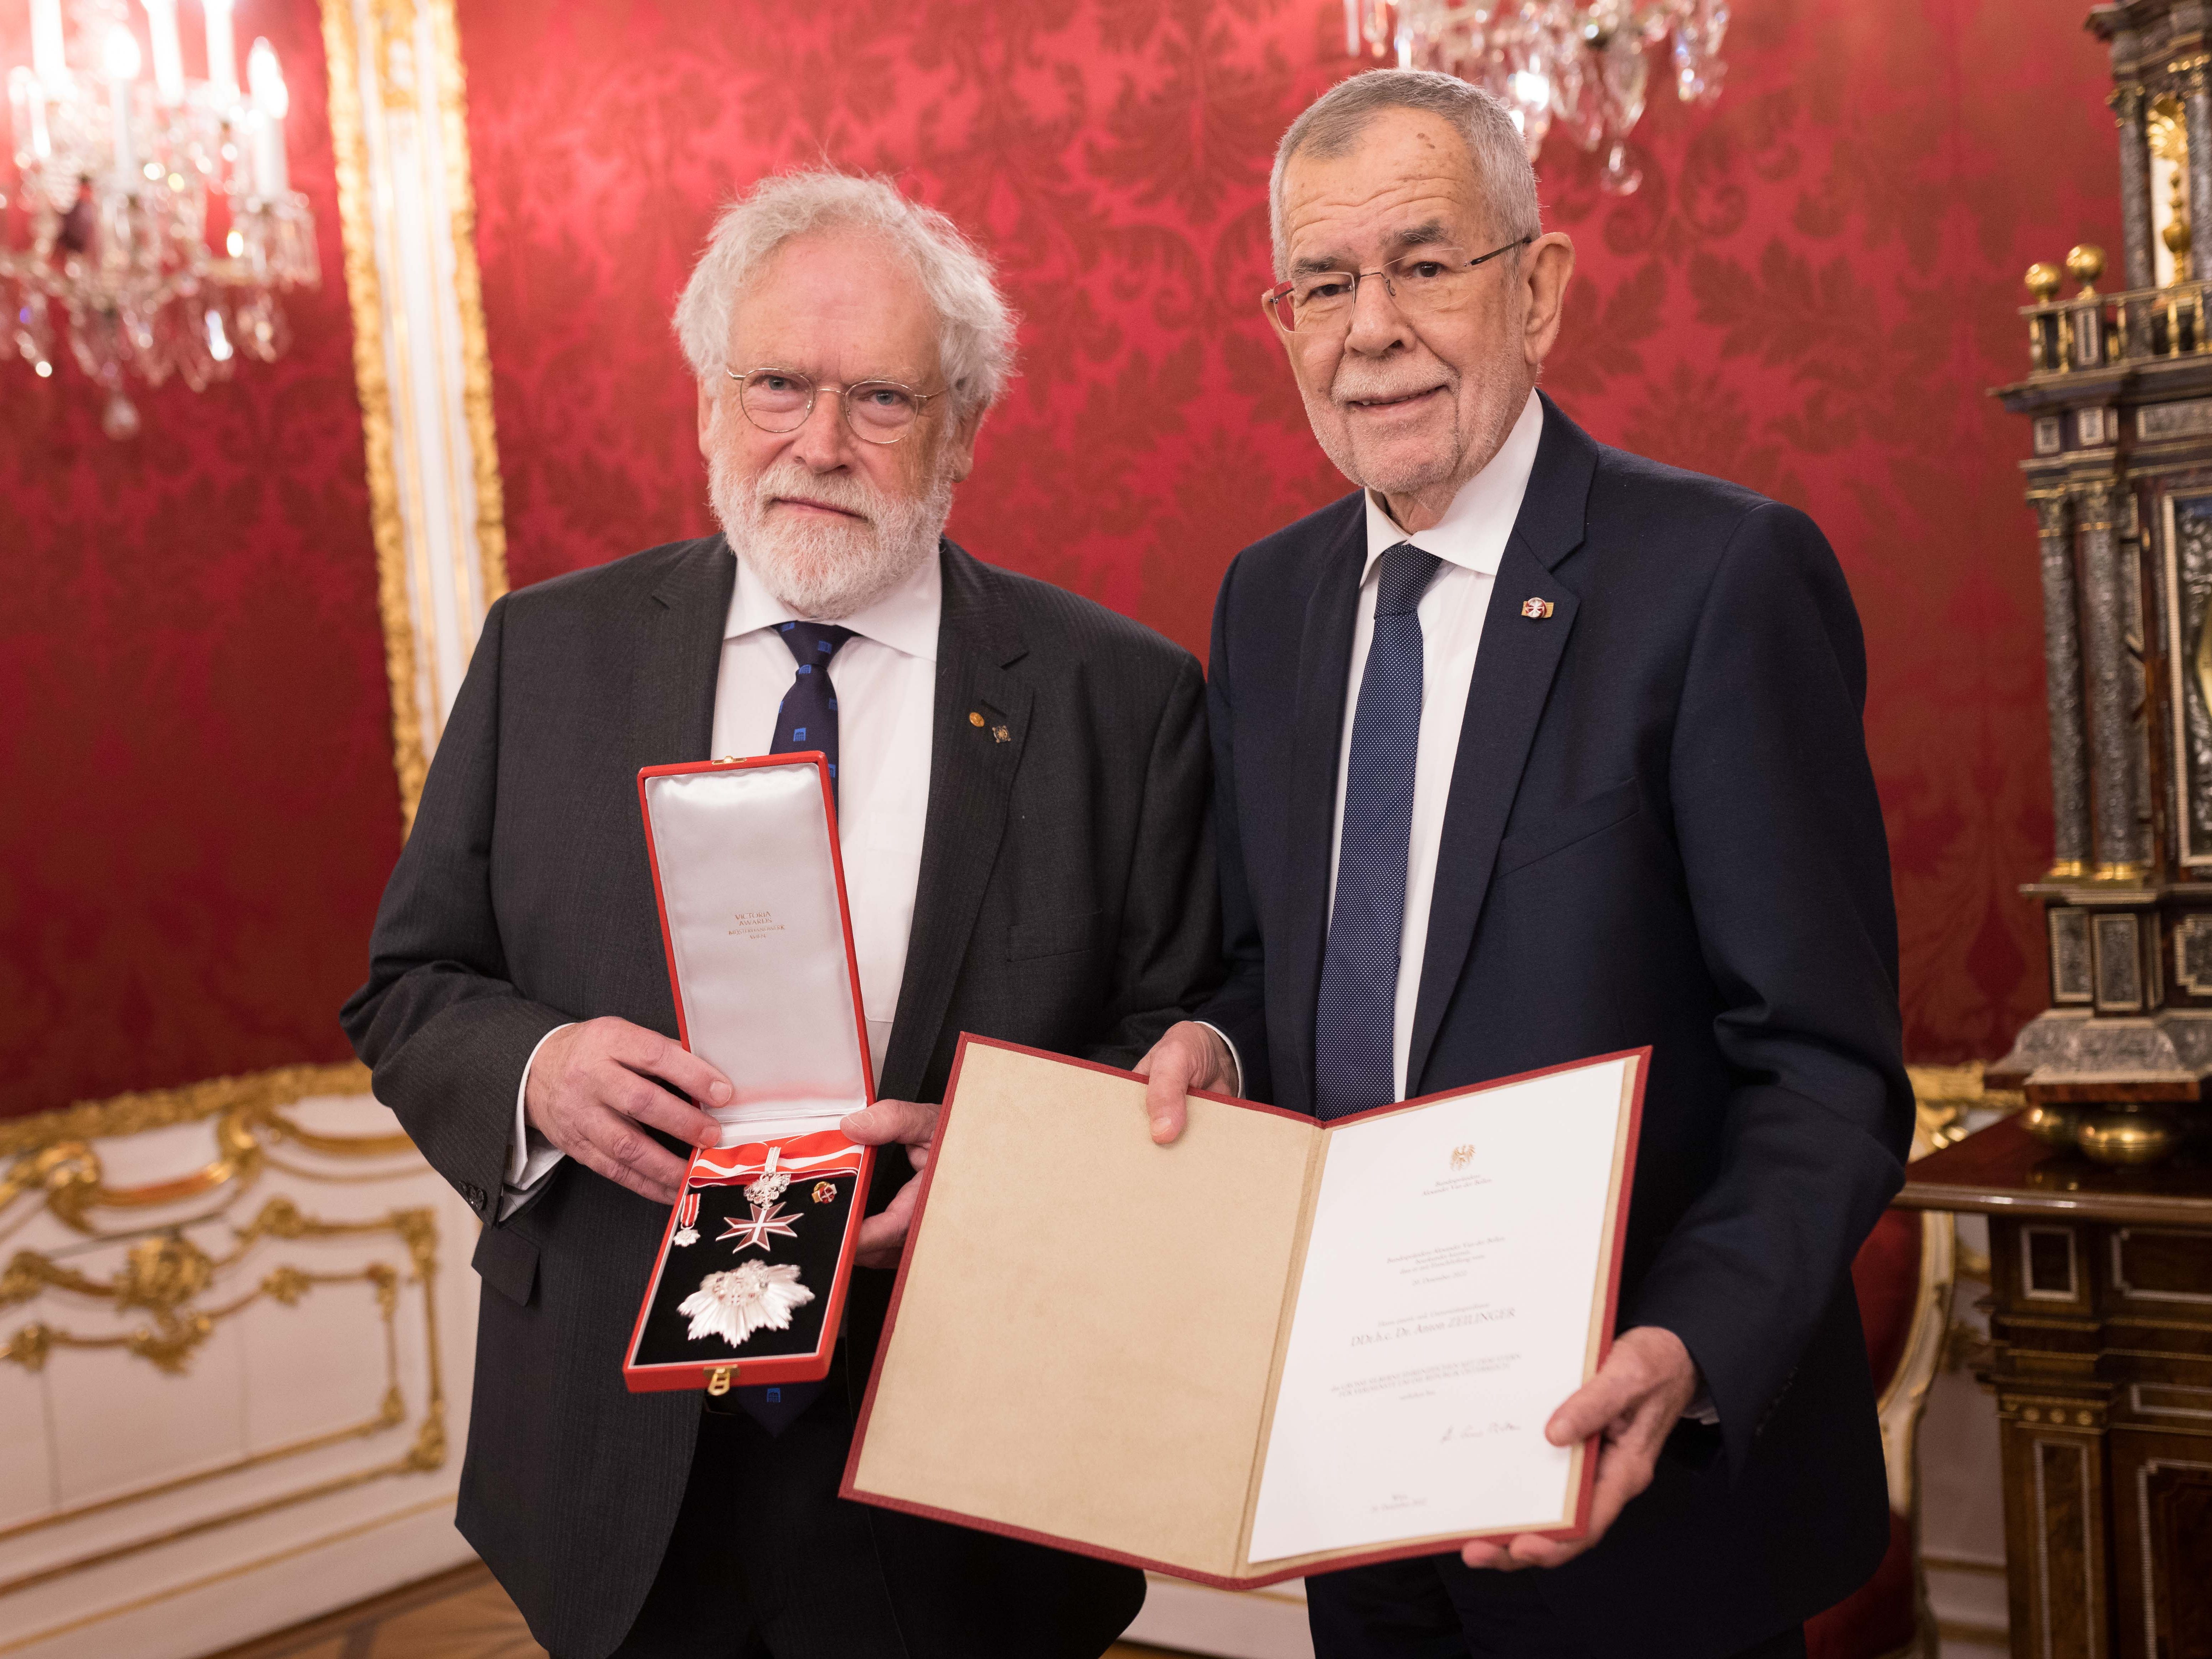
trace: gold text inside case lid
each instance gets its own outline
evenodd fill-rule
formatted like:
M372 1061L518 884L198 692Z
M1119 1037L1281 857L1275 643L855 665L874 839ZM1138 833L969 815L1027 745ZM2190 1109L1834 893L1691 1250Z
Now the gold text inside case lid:
M722 768L647 778L645 796L686 1034L691 1048L732 1078L738 1098L714 1115L728 1123L835 1115L865 1104L867 1087L831 832L817 764Z

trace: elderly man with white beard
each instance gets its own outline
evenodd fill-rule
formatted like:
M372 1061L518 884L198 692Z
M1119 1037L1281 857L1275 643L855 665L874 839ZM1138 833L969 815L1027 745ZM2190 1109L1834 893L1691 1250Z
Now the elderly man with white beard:
M982 256L945 219L877 180L811 172L768 179L720 217L676 311L720 535L659 547L513 593L492 607L376 922L369 977L343 1017L381 1097L485 1223L473 1261L483 1279L475 1393L457 1522L555 1656L735 1659L1101 1653L1142 1602L1136 1571L839 1500L837 1486L933 1120L962 1030L1128 1066L1212 989L1219 954L1202 675L1188 653L1086 600L984 564L941 536L955 489L974 466L978 429L1010 373L1014 324ZM826 1384L701 1397L624 1391L622 1356L689 1148L714 1143L733 1080L678 1046L634 780L641 766L797 749L829 754L878 1104L844 1121L855 1139L910 1150L880 1160L837 1356Z

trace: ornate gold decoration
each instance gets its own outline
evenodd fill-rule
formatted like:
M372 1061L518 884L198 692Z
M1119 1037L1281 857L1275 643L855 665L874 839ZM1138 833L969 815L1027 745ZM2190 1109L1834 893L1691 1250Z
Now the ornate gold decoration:
M2057 265L2046 262L2038 262L2028 266L2024 280L2035 302L2046 305L2054 298L2062 284L2063 276Z
M316 1095L357 1095L369 1092L368 1071L356 1062L290 1066L255 1073L217 1078L176 1088L127 1093L98 1101L80 1102L61 1109L0 1121L0 1158L40 1152L63 1143L128 1135L216 1116L236 1107L279 1108ZM0 1200L13 1192L0 1183Z
M306 1215L290 1198L266 1201L251 1222L233 1229L233 1246L216 1258L174 1231L139 1241L113 1277L100 1280L29 1250L18 1252L0 1278L0 1305L27 1301L52 1289L149 1310L151 1326L118 1335L85 1337L38 1322L15 1331L0 1356L35 1371L56 1347L125 1347L166 1370L179 1370L217 1324L263 1297L293 1307L316 1285L356 1282L372 1286L385 1334L386 1385L373 1416L314 1436L0 1528L0 1541L249 1468L399 1427L407 1416L399 1379L397 1317L401 1283L417 1283L422 1291L427 1391L424 1413L404 1450L376 1464L0 1583L0 1595L390 1475L432 1472L444 1466L448 1449L434 1285L438 1236L434 1214L428 1207L403 1208L366 1220L332 1220ZM380 1235L397 1236L408 1254L407 1271L378 1261L349 1272L316 1273L287 1263L269 1269L252 1289L216 1308L197 1308L192 1299L265 1239L293 1240Z
M2098 864L2094 868L2091 879L2099 883L2130 885L2141 884L2147 877L2146 866L2134 862L2124 861Z
M2166 1159L2180 1144L2183 1133L2170 1117L2154 1109L2134 1109L2123 1107L2108 1109L2085 1118L2079 1126L2076 1143L2084 1155L2100 1164L2129 1167L2154 1164Z
M417 79L413 52L417 15L415 0L374 0L371 13L375 27L377 76L387 108L412 111L415 103Z
M2069 250L2065 261L2067 271L2081 285L2077 298L2096 297L2094 283L2105 269L2106 257L2102 249L2094 245L2081 244Z
M499 465L487 337L475 240L477 216L467 128L465 72L459 45L453 0L431 0L431 22L439 64L442 153L446 161L454 258L454 288L462 332L463 399L474 471L477 540L483 601L487 607L508 591L502 478Z
M2086 861L2079 860L2063 860L2054 862L2046 872L2045 880L2055 882L2064 882L2087 880L2090 868Z
M331 91L329 111L337 167L347 285L354 325L356 390L362 412L381 620L392 696L395 770L400 794L403 834L410 830L428 763L416 694L416 641L407 593L407 546L399 501L392 388L383 350L382 304L370 193L371 163L362 106L362 52L350 0L323 0L322 13ZM375 0L370 14L374 83L388 109L414 111L422 73L434 76L454 262L454 299L460 327L461 403L471 454L480 582L486 606L507 592L502 479L498 462L488 346L475 238L477 214L466 126L465 83L452 0ZM434 62L424 66L415 56L421 21L427 17Z
M2169 94L2160 95L2151 103L2145 129L2149 154L2167 163L2172 172L2167 206L2171 220L2160 234L2173 260L2173 284L2191 280L2190 253L2191 234L2186 198L2188 143L2186 117L2179 101Z
M1966 1117L1971 1110L1990 1110L2008 1114L2020 1110L2026 1102L2019 1091L1991 1090L1984 1086L1984 1062L1946 1066L1912 1066L1906 1068L1916 1096L1916 1155L1950 1146L1970 1133Z
M374 1285L387 1323L396 1306L397 1273L380 1263L349 1273L317 1273L287 1266L272 1270L254 1290L211 1310L191 1305L222 1270L238 1262L265 1237L290 1240L392 1232L407 1243L418 1280L434 1267L434 1221L428 1209L398 1211L369 1222L332 1223L304 1217L291 1199L270 1199L251 1223L234 1231L235 1246L218 1260L177 1230L141 1240L126 1253L121 1270L107 1280L97 1279L35 1250L19 1250L0 1274L0 1308L34 1299L49 1288L113 1302L118 1311L142 1310L151 1315L151 1325L125 1334L88 1337L40 1324L20 1330L4 1357L36 1371L53 1348L125 1348L169 1374L179 1374L219 1323L265 1297L294 1306L313 1285L363 1281Z
M2070 1104L2043 1103L2029 1106L2021 1115L2022 1125L2034 1139L2055 1148L2070 1149L2075 1145L2081 1115L2080 1108Z
M385 640L397 776L404 833L410 830L428 766L415 696L414 642L406 594L405 547L395 466L392 398L382 347L382 310L369 195L368 146L360 103L359 57L350 0L322 0L322 17L330 90L328 112L333 143L346 284L352 317L356 389L362 417L373 539L378 562L378 603Z
M341 1085L367 1082L360 1067L301 1068L252 1079L224 1079L158 1097L125 1097L132 1108L85 1118L64 1113L48 1115L49 1129L90 1125L87 1137L60 1139L23 1153L0 1177L0 1210L27 1192L43 1191L48 1210L74 1231L93 1232L88 1212L94 1207L141 1208L176 1204L235 1181L241 1192L255 1180L267 1158L263 1139L289 1141L323 1156L340 1158L387 1157L408 1152L412 1145L404 1134L343 1136L309 1132L285 1116L280 1108L328 1079L319 1073L337 1073ZM88 1140L94 1136L131 1133L191 1119L212 1102L221 1111L216 1127L218 1158L186 1176L135 1188L116 1188L105 1186L100 1161Z

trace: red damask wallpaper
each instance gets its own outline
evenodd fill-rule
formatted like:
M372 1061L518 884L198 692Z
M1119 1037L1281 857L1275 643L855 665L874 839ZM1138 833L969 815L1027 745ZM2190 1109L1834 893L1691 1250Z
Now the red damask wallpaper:
M1066 583L1202 649L1217 578L1238 547L1346 488L1319 455L1254 300L1267 283L1265 181L1273 142L1302 103L1346 71L1338 0L1133 0L1042 7L1028 0L864 0L809 9L747 0L704 11L665 0L549 9L521 0L459 0L514 579L519 584L708 528L688 380L665 319L716 204L770 169L819 160L888 172L988 243L1023 313L1024 378L992 421L951 528L982 556ZM2116 244L2115 162L2102 51L2081 29L2082 0L1741 0L1728 46L1729 81L1717 108L1685 108L1657 87L1642 131L1644 190L1624 201L1598 192L1594 165L1555 138L1539 165L1550 221L1575 234L1582 261L1549 389L1601 439L1744 482L1812 511L1838 548L1866 623L1874 670L1868 729L1893 839L1910 1052L1925 1060L1996 1055L2041 1002L2037 915L2014 891L2049 856L2035 547L2014 465L2027 434L1981 393L2021 370L2019 272L2082 240Z
M399 837L384 664L315 0L240 0L239 46L269 37L292 85L291 169L317 215L323 286L288 301L296 343L278 365L241 364L235 380L197 396L179 385L141 393L143 436L118 446L100 431L100 398L71 362L41 381L9 346L0 364L0 1116L279 1064L348 1058L334 1011L363 973L365 935ZM0 5L0 67L27 61L27 12ZM185 29L187 73L202 73L197 27ZM13 170L0 155L0 191L14 191Z
M1344 71L1338 0L1137 0L1043 8L1024 0L857 0L833 8L460 1L514 580L523 583L707 526L688 384L665 320L717 201L771 168L817 159L889 171L988 242L1023 312L1024 376L991 424L953 531L986 556L1086 591L1200 648L1215 581L1238 546L1344 489L1316 451L1253 299L1266 282L1264 177L1273 140L1302 103ZM1875 672L1869 726L1893 836L1911 1051L1923 1060L1994 1054L2039 1001L2034 915L2013 892L2048 851L2033 544L2014 465L2025 436L1980 391L2018 371L2017 272L2082 238L2114 244L2113 154L2100 50L2078 27L2082 0L1741 0L1718 107L1686 110L1660 94L1643 127L1644 190L1624 203L1598 194L1589 164L1556 143L1540 165L1548 212L1577 238L1582 263L1550 388L1601 438L1744 481L1809 508L1836 541L1866 619ZM333 1010L361 975L368 924L398 844L398 815L314 0L240 0L240 37L270 36L294 84L293 171L319 216L324 287L292 301L293 353L199 397L174 387L143 396L147 436L117 447L98 432L98 398L71 367L49 383L0 363L0 1114L343 1053ZM26 58L20 9L0 6L0 64Z

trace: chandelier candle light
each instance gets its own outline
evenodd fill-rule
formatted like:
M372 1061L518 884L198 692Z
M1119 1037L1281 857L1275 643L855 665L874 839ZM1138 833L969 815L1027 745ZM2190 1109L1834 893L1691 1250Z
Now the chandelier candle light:
M1493 93L1512 113L1533 162L1554 122L1570 133L1586 152L1607 149L1599 182L1613 194L1632 194L1642 181L1627 139L1644 110L1650 69L1647 49L1667 48L1680 100L1711 105L1719 95L1725 68L1718 56L1730 18L1727 0L1345 0L1347 52L1355 58L1394 58L1398 66L1449 72Z
M264 39L253 41L240 91L230 0L204 0L207 78L186 80L178 0L72 0L65 28L64 0L30 0L31 61L5 72L12 125L14 178L0 171L0 287L14 350L43 379L56 373L56 308L66 316L70 351L82 371L106 392L102 429L118 441L137 434L141 418L124 388L129 373L158 386L174 373L196 392L229 375L240 354L274 362L290 343L278 293L320 281L313 216L304 197L290 190L285 137L289 94L276 53Z

